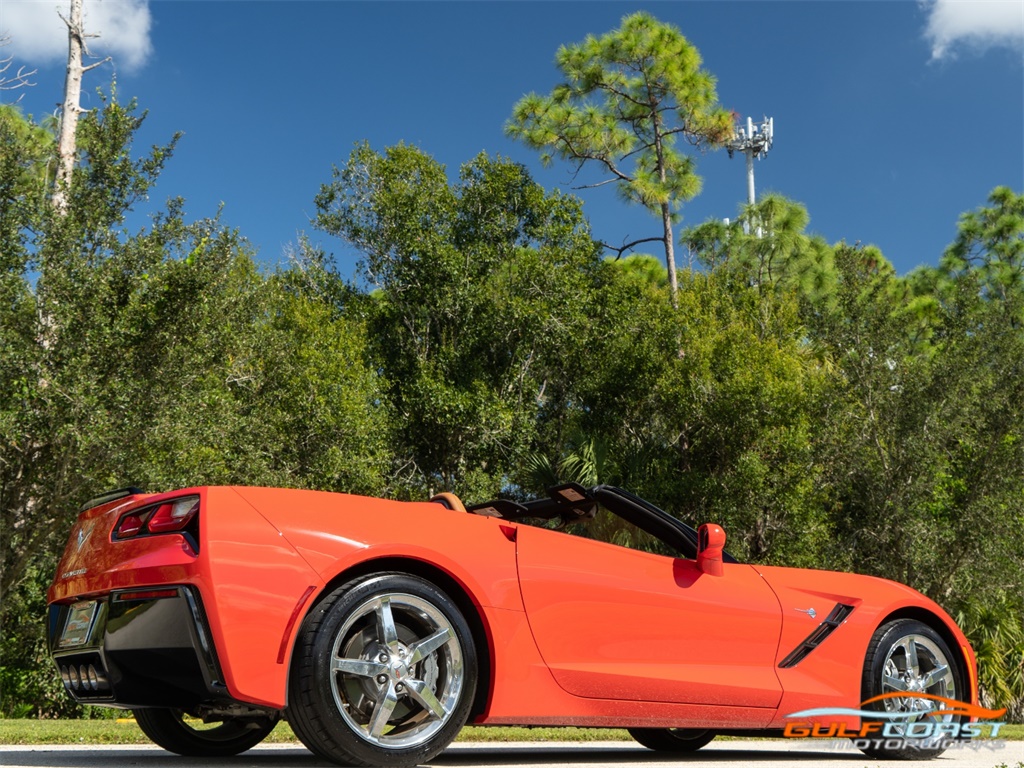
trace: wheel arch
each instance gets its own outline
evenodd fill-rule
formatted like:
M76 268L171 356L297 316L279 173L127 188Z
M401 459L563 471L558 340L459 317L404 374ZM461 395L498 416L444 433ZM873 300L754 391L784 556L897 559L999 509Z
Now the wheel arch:
M313 611L320 602L340 586L356 578L381 573L401 573L419 577L437 586L455 602L469 626L477 649L478 668L478 684L470 714L470 721L486 711L490 699L493 676L493 648L484 616L467 588L448 572L430 563L410 557L386 556L360 562L342 571L328 581L306 608L302 620Z
M978 696L976 674L961 640L940 616L924 607L916 606L906 606L893 611L882 618L879 622L875 630L893 621L901 619L910 619L919 621L932 629L944 640L954 656L961 679L967 686L970 693L970 703L976 704Z

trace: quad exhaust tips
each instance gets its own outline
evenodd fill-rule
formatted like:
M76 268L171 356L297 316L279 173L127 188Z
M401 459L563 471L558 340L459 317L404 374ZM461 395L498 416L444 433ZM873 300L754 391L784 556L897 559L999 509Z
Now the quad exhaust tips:
M60 665L60 676L66 688L72 691L101 691L108 690L110 686L105 674L97 670L94 664L87 665L83 664L77 666L73 665Z

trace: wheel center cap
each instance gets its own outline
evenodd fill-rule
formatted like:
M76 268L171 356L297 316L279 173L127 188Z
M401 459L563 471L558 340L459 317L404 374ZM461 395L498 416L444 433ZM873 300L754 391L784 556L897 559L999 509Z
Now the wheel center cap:
M403 661L393 661L390 667L390 677L396 682L400 682L409 677L410 675L408 667Z

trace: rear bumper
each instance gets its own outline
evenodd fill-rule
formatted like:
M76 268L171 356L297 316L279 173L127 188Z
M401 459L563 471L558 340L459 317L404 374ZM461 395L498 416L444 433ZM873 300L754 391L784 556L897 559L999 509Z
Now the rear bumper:
M210 629L198 590L190 586L162 586L150 588L115 591L101 597L72 604L54 604L49 607L48 624L49 649L69 693L81 703L121 707L169 707L189 710L203 703L230 701L211 638ZM77 627L67 628L71 617L77 622Z

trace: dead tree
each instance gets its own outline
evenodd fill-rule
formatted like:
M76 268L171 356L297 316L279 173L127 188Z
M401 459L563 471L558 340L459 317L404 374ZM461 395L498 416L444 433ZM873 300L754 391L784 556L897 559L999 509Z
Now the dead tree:
M85 33L83 21L83 0L70 0L70 18L61 17L68 29L69 49L58 145L58 163L54 188L53 201L54 210L60 215L67 211L67 194L71 182L77 152L76 139L78 119L83 110L80 105L80 99L83 74L109 61L109 57L88 66L84 65L84 57L90 55L85 40L99 36Z
M13 56L4 58L0 58L0 91L13 90L20 88L35 85L28 79L36 74L37 70L26 71L24 66L18 68L16 72L10 74L10 69L13 65ZM0 37L0 48L7 46L10 42L9 36Z

